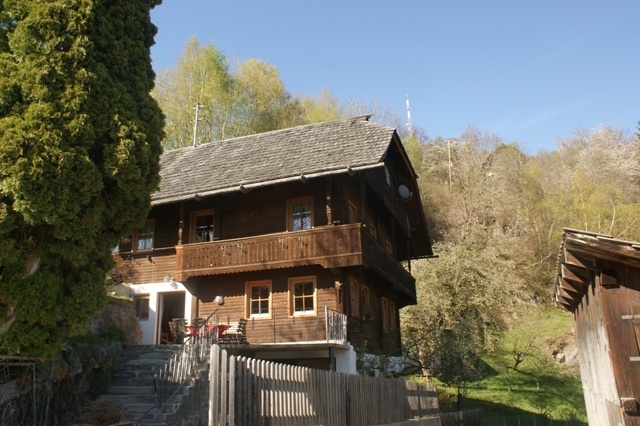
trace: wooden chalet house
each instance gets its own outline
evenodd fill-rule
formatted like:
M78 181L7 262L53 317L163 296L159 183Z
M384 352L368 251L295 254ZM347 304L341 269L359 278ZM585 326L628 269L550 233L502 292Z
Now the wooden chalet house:
M246 318L246 341L233 349L258 358L284 360L299 365L350 370L355 368L354 346L370 352L399 353L399 308L416 303L415 279L410 275L410 260L433 255L415 174L395 129L371 122L367 116L246 136L165 152L161 158L161 185L152 196L152 208L144 226L134 232L130 242L120 245L119 256L131 263L130 282L126 283L134 298L143 332L143 344L158 344L171 339L169 325L173 318L213 318L220 323L233 323Z
M575 230L565 229L559 257L555 299L558 306L573 313L574 317L582 382L589 424L596 425L616 425L625 426L640 425L640 243L615 239L610 236Z

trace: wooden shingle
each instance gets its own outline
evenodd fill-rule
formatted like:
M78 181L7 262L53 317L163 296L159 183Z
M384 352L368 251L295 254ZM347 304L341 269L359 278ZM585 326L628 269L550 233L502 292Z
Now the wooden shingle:
M341 173L351 170L359 170L382 166L395 132L393 128L369 121L369 115L347 119L302 126L214 142L194 147L189 147L165 152L161 158L161 182L159 190L152 195L152 204L157 205L236 191L242 186L243 190L294 180Z

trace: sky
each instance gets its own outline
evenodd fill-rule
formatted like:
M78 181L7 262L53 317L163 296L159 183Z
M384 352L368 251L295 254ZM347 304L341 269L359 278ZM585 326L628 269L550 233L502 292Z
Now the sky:
M559 140L570 138L578 128L595 129L602 125L613 126L634 134L640 114L640 0L273 0L269 1L165 0L152 11L152 21L159 29L151 52L155 73L174 66L188 40L195 35L201 44L212 43L225 54L231 64L258 57L276 67L288 92L293 95L315 96L327 89L340 101L378 102L394 110L406 121L406 95L409 99L412 125L425 130L430 137L456 138L470 126L495 134L508 143L517 142L530 154L554 150Z

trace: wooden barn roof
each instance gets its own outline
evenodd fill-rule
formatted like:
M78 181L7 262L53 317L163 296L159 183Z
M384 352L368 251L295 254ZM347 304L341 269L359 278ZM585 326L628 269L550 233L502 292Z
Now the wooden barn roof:
M308 125L213 142L197 146L167 151L161 157L161 183L158 191L152 194L152 205L166 204L193 198L197 195L203 197L239 190L241 186L246 189L297 180L303 175L308 178L344 172L382 166L388 149L394 138L395 129L368 121L369 115L342 120Z
M640 269L640 242L635 242L616 239L609 235L576 230L565 228L561 247L558 259L555 292L555 301L557 306L570 311L574 311L589 288L594 279L595 275L603 273L599 264L601 260L607 260Z

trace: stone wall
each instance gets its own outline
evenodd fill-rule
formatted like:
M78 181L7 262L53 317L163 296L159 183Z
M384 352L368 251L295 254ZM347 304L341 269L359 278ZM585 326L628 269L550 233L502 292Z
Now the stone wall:
M112 297L108 297L108 305L102 312L97 314L92 318L89 333L97 335L111 327L117 327L125 332L125 338L124 343L127 345L140 345L142 337L142 331L136 313L133 301L127 299Z

